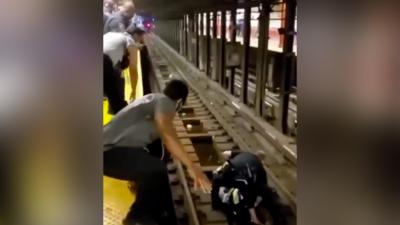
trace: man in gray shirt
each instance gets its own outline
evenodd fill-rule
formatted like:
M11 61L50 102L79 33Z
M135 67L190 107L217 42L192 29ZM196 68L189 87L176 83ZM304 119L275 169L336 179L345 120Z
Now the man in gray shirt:
M176 224L176 217L173 205L166 166L161 160L166 156L162 145L158 148L148 148L146 147L161 138L168 152L176 159L183 163L187 168L190 175L194 181L195 187L199 187L205 192L210 192L211 188L210 182L199 166L195 165L189 158L178 138L173 125L173 118L185 102L188 94L188 86L181 80L171 80L162 93L150 94L136 100L117 113L110 123L104 127L103 134L104 162L104 175L128 181L134 180L138 185L136 200L126 218L123 224L159 224L172 225Z

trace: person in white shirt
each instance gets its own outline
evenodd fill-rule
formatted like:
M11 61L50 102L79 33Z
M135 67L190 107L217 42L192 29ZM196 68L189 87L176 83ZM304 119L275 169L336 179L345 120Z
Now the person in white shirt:
M104 95L108 98L109 104L109 114L116 114L120 110L127 105L124 95L124 89L125 83L122 77L121 73L124 69L128 68L131 63L132 58L136 57L136 53L141 46L134 41L127 33L110 32L103 35L103 85Z

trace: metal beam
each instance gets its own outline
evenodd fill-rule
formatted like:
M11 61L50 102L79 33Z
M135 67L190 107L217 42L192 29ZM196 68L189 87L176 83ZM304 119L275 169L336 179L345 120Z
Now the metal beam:
M180 34L181 40L180 38L181 46L181 55L184 55L184 19L180 19L180 24L181 22L180 29Z
M248 84L249 64L250 42L250 20L251 8L252 7L248 6L244 8L244 15L243 42L243 56L242 69L241 90L241 101L246 104L247 104L248 100L247 98L248 94L247 90L248 88Z
M175 30L176 38L175 42L177 51L179 51L180 35L179 36L180 28L180 23L179 19L176 19L175 22Z
M266 77L267 69L269 64L268 45L268 37L267 39L269 29L270 13L270 7L266 0L261 6L261 9L259 19L259 30L257 59L256 78L256 82L255 111L258 116L263 116L266 82Z
M213 11L212 14L213 21L211 22L213 22L212 31L212 37L215 38L217 37L217 11Z
M224 10L222 11L221 12L221 37L220 56L220 68L219 66L220 72L220 77L219 81L221 86L224 88L226 88L226 81L225 83L226 77L226 66L225 68L226 61L225 57L226 41L226 11Z
M186 54L186 48L185 50L186 46L186 24L185 26L186 22L185 16L184 14L182 21L182 55L185 56Z
M198 12L203 11L207 11L211 12L217 10L230 10L234 8L240 8L253 7L257 7L260 3L264 1L264 0L251 1L245 0L245 2L240 3L236 1L233 1L229 3L219 4L212 3L208 6L196 9L192 11Z
M295 0L287 0L285 6L285 21L283 47L283 52L284 56L282 76L281 75L280 96L280 103L278 113L281 124L281 129L284 134L288 134L288 124L289 102L289 98L291 86L290 77L293 69L292 62L294 55L293 51L294 33L295 16L296 4Z
M193 14L189 14L189 61L193 63L194 61L194 57L193 59L194 55L193 52L195 49L193 49L193 37L194 25L193 21L194 23L194 17L193 19L194 15Z
M179 37L178 35L179 47L179 51L178 51L182 56L182 22L180 18L178 21L178 33Z
M205 14L201 13L199 15L200 22L199 29L199 38L200 36L199 43L199 67L197 67L201 70L204 70L204 52L205 54L204 47L204 15Z
M210 44L211 40L210 33L210 12L207 12L206 15L206 75L209 76L210 76Z
M212 30L213 36L213 40L212 42L214 51L212 51L216 53L218 52L216 48L214 47L216 47L218 43L217 36L217 18L218 14L217 11L214 11L213 14L213 26ZM218 68L218 58L217 54L212 54L213 58L212 62L211 62L213 66L212 65L212 70L210 75L211 79L215 80L219 77L215 75L218 74L217 66Z
M187 13L185 16L185 56L187 60L189 57L189 17Z
M200 33L199 31L200 36L203 36L204 34L204 19L203 21L204 17L204 14L202 13L200 13Z
M194 17L194 30L196 39L195 46L195 64L198 69L199 67L199 14L195 14Z
M231 42L234 43L236 42L236 13L237 9L236 8L231 10L231 23L232 29L231 38ZM231 67L230 72L229 85L229 91L233 96L234 94L234 89L235 71L235 67Z

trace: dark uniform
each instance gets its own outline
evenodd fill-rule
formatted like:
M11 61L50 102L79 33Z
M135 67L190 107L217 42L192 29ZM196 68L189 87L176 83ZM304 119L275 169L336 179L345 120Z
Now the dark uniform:
M258 205L267 208L271 214L274 224L286 224L284 218L281 216L279 211L280 207L277 194L267 185L267 175L259 158L255 155L248 152L234 152L229 160L214 172L212 195L212 205L214 210L218 210L226 214L229 225L252 225L249 209L256 208L256 202L261 201ZM266 219L258 217L261 221Z

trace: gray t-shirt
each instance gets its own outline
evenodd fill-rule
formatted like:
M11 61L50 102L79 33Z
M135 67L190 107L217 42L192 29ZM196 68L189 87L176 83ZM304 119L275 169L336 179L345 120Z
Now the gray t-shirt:
M159 93L155 93L153 94L149 94L131 103L115 115L108 125L105 126L103 130L103 150L106 151L114 147L144 147L161 137L155 127L154 117L157 112L162 113L175 113L175 102L163 94Z

